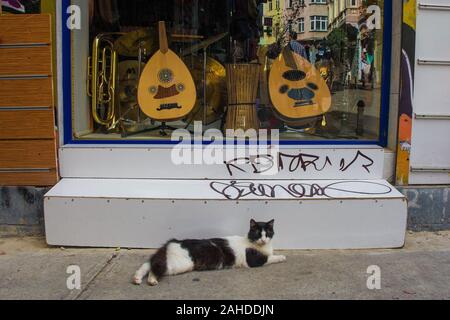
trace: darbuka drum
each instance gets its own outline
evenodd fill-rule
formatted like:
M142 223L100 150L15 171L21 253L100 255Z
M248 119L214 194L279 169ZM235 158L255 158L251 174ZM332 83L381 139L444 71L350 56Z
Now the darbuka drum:
M228 100L228 106L225 129L232 129L237 130L241 129L245 131L249 129L259 130L259 121L256 110L256 101L258 89L260 73L261 68L259 64L229 64L226 66L227 78Z

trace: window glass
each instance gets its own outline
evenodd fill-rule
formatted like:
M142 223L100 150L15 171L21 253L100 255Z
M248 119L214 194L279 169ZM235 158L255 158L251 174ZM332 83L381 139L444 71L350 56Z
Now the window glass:
M88 0L73 0L80 8L86 27L72 31L73 95L72 127L74 140L159 140L170 139L170 133L176 128L184 128L193 132L195 123L199 123L204 130L213 128L223 132L228 129L257 129L279 130L281 139L292 141L319 140L332 141L379 141L382 79L383 1L371 0L339 1L263 0ZM368 6L379 6L379 10L369 11Z
M301 17L299 20L299 32L302 33L305 31L304 28L305 24L304 23L305 19L304 21L304 17Z

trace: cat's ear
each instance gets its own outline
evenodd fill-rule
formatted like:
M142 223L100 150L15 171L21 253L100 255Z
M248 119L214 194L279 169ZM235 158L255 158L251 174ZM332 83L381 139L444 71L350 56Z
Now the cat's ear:
M268 227L273 229L275 220L274 219L270 221L266 224Z
M253 219L251 219L250 222L250 228L253 229L257 227L257 224L255 220Z

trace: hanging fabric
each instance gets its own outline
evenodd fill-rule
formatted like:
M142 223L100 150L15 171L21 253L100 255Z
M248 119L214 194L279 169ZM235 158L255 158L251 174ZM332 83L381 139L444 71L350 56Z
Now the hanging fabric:
M1 0L1 4L3 8L6 11L14 13L25 13L25 7L21 2L21 0Z

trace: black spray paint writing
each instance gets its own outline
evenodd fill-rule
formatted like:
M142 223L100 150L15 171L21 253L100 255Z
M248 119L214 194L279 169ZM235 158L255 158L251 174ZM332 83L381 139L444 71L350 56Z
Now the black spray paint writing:
M356 195L384 195L392 192L392 188L387 185L380 184L375 182L363 181L344 181L336 182L326 185L302 183L278 184L232 181L228 182L212 182L210 185L211 189L220 194L226 199L231 200L239 200L251 196L261 198L274 199L280 197L284 192L294 199L299 199L320 197L333 198L330 194L332 192L343 192ZM373 187L375 186L380 189L376 191L360 191L367 187Z
M299 171L307 172L309 170L320 172L327 168L331 168L335 166L330 157L330 156L321 157L313 154L301 153L294 155L286 154L280 152L278 155L278 170L281 171L286 170L291 173ZM233 176L234 169L245 173L249 173L246 169L251 166L253 174L262 174L271 170L276 164L273 155L259 155L254 157L250 157L238 158L225 162L225 164L230 175ZM367 173L371 173L370 168L374 165L374 160L362 152L358 151L351 161L341 158L339 162L339 171L344 172L359 165L361 169L362 167Z

